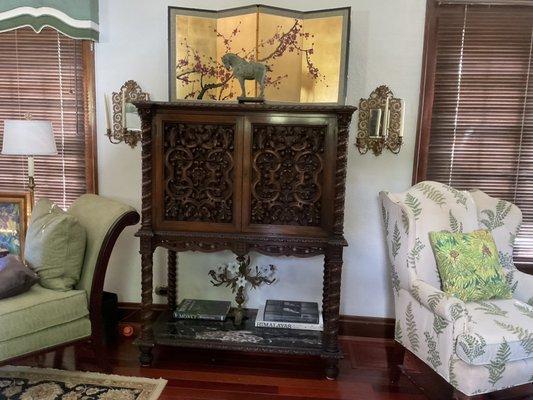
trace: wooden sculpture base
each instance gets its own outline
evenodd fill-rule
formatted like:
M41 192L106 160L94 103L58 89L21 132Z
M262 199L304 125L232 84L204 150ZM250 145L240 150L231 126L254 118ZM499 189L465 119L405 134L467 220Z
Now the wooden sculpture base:
M265 101L264 97L244 97L240 96L237 98L239 104L250 103L264 103Z

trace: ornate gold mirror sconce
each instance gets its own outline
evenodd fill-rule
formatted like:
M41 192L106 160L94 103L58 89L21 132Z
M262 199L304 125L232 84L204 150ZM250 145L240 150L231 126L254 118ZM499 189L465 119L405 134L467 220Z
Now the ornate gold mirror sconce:
M395 97L390 89L387 86L383 85L377 88L371 93L369 98L360 98L359 110L358 134L356 140L356 145L360 154L366 154L370 149L376 156L381 154L384 149L388 149L395 154L399 154L403 141L403 137L405 106L404 100Z
M137 82L133 80L129 80L122 85L120 92L113 92L111 102L112 119L110 113L110 108L108 96L104 95L105 99L106 135L113 144L124 142L134 149L141 138L140 118L137 113L136 107L131 103L135 101L150 100L149 94L142 91Z

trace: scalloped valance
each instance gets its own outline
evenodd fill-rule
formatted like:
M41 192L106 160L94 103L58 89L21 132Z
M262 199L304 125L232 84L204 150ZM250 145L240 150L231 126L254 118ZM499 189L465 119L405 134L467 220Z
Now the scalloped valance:
M31 27L35 32L39 32L45 27L51 27L72 38L79 39L86 39L97 41L99 36L98 13L98 0L2 0L0 3L0 32L12 30L22 27Z

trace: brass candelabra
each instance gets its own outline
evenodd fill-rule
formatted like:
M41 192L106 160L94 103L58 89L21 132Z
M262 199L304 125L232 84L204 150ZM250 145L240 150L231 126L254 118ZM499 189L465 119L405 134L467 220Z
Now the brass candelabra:
M270 285L276 281L273 275L275 271L275 266L271 264L268 266L261 267L255 266L254 268L250 267L250 257L237 256L236 260L227 264L217 266L208 273L211 278L212 285L216 287L224 285L231 288L232 292L236 294L235 300L238 306L233 312L234 322L237 326L241 324L245 316L243 305L246 300L245 293L245 287L249 284L253 290L264 284Z

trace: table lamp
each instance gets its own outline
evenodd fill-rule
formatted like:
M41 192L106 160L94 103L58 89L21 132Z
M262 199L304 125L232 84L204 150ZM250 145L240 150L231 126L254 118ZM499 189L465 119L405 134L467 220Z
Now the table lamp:
M28 156L28 186L31 192L33 202L33 194L35 186L34 173L34 155L55 155L57 152L51 121L25 119L23 120L5 120L4 124L3 145L1 154L6 155L24 155Z

